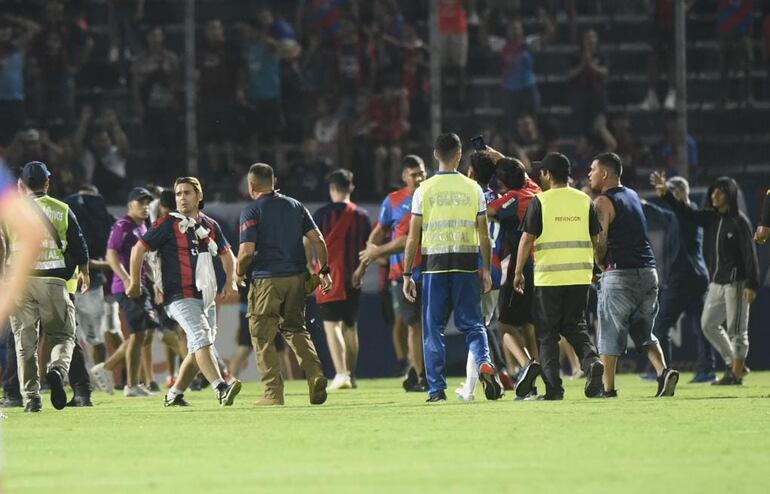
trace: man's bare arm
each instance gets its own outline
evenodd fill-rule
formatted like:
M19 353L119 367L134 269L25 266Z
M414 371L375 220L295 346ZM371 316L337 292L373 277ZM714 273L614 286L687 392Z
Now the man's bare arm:
M239 277L245 276L250 265L255 251L255 242L245 242L240 244L236 265L236 275Z
M598 234L592 237L592 241L595 259L596 264L603 270L607 251L607 238L610 224L614 219L615 214L614 207L611 202L607 197L602 195L597 197L594 202L602 231Z

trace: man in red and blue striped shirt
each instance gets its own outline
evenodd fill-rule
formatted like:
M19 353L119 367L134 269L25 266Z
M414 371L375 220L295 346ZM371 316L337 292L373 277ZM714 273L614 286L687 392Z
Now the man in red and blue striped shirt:
M318 289L316 296L336 374L328 389L356 388L355 373L359 347L358 343L357 322L359 311L360 289L353 286L352 279L353 274L360 264L359 254L365 247L372 229L367 211L353 203L350 199L353 188L353 173L348 170L340 169L331 173L328 178L330 195L332 202L320 208L313 216L316 223L327 243L329 255L328 261L334 286L327 294Z
M179 377L166 396L164 406L188 406L182 395L200 369L213 388L221 405L230 407L241 388L241 382L235 379L228 385L223 379L217 362L213 345L216 334L216 306L205 294L211 292L204 287L213 285L216 292L216 279L211 266L209 279L200 279L206 271L199 268L198 264L206 261L204 256L213 252L221 259L227 277L224 289L225 295L235 296L237 292L235 277L235 259L218 223L201 212L203 204L203 194L201 184L196 177L182 177L175 180L174 189L178 213L172 213L160 219L149 229L132 249L130 263L130 284L126 291L127 296L135 298L141 296L140 283L144 254L150 251L158 251L160 255L163 301L166 311L186 332L188 343L188 355L180 366Z

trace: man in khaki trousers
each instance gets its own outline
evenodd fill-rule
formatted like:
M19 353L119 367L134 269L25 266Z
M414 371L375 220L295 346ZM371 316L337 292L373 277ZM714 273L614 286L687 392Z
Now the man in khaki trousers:
M328 292L332 287L327 263L328 253L324 239L305 207L297 201L276 192L273 170L268 164L257 163L250 168L248 178L250 196L255 200L240 214L240 244L237 269L238 276L242 279L248 276L251 281L249 296L249 327L257 357L257 364L265 389L263 398L256 402L257 405L284 405L284 389L277 352L274 341L279 331L296 355L308 381L310 404L321 404L325 402L327 381L322 372L320 362L309 333L305 326L305 297L313 283L307 268L307 262L303 242L305 238L310 242L322 266L318 274L322 291Z
M75 267L79 267L78 277L83 293L89 288L89 257L86 243L76 219L68 205L47 195L50 174L45 164L37 161L25 164L20 176L20 189L31 197L40 209L40 215L47 233L26 290L10 319L16 347L18 375L25 404L25 412L40 412L42 408L40 393L37 350L40 330L45 332L51 353L46 375L54 408L63 409L67 402L64 380L68 373L75 343L75 308L67 290L66 281L72 277ZM11 263L19 248L11 231Z

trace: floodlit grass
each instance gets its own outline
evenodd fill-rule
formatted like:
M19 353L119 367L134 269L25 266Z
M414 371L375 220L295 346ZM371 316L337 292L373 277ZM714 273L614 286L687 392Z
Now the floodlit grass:
M3 426L6 459L5 482L8 493L66 493L225 492L482 492L649 493L768 492L770 450L770 372L750 374L743 388L685 384L691 376L684 375L674 399L651 399L655 386L629 374L618 379L619 400L586 400L582 394L582 381L567 381L566 400L561 402L514 402L512 392L499 402L486 402L479 389L476 403L457 402L452 395L446 404L424 404L425 395L404 393L396 380L361 381L357 390L332 393L326 405L310 407L304 382L289 383L286 407L258 408L251 405L262 389L257 383L247 383L233 408L219 409L210 390L186 395L193 407L186 409L164 409L160 398L132 399L95 393L95 408L54 410L44 395L44 413L33 415L10 409ZM451 378L450 392L461 378Z

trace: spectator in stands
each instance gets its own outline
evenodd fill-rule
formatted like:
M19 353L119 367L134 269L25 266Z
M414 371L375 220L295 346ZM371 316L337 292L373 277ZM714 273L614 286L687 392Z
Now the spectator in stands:
M335 167L340 167L339 158L339 149L340 119L338 113L334 112L327 99L321 97L317 103L316 115L313 133L313 137L319 146L318 153L319 158Z
M537 123L533 116L526 114L518 118L515 137L514 139L516 144L522 152L529 156L533 155L541 148L542 142Z
M656 111L661 107L658 97L659 72L661 63L667 74L668 89L663 107L667 110L673 110L676 103L674 61L675 46L674 41L674 0L648 0L646 4L651 16L650 42L652 46L652 51L649 57L648 66L648 94L640 106L642 110ZM684 9L689 10L696 0L686 0Z
M117 118L117 114L111 110L104 111L100 119L95 122L92 130L93 110L89 107L84 107L78 129L75 136L76 155L80 156L82 178L87 183L93 183L102 192L105 199L109 204L118 204L124 201L126 195L127 161L129 153L129 141Z
M407 23L404 27L404 37L402 46L403 52L403 84L408 93L410 112L410 120L412 128L429 127L430 118L429 103L429 91L428 84L429 68L427 58L428 52L424 42L419 37L414 25Z
M409 128L408 115L409 117L408 94L403 87L390 82L384 89L371 97L369 101L365 117L366 121L364 125L368 134L369 142L374 151L374 188L378 194L383 195L388 191L391 184L397 183L400 179L402 150L401 145L402 136Z
M326 41L333 41L341 26L341 21L347 14L357 20L358 16L358 0L298 0L298 4L295 23L296 28L301 37L302 33L314 31L320 32Z
M608 128L616 143L615 153L619 155L624 165L624 183L632 188L636 188L636 172L640 166L649 165L650 155L649 148L640 141L634 133L631 127L631 121L626 113L622 113L610 117L610 120Z
M280 61L293 56L296 52L282 44L279 40L271 36L270 25L266 23L264 18L257 18L251 25L245 26L246 40L242 55L243 59L242 64L246 75L240 79L237 95L238 101L244 106L246 126L250 129L249 142L252 152L256 152L260 143L269 143L275 147L280 132L284 124L281 96L282 75Z
M302 79L302 88L305 96L304 101L308 103L313 102L325 88L329 87L329 82L330 76L334 62L330 54L330 50L323 44L321 34L319 30L314 30L308 33L305 41L300 62L300 71ZM358 63L357 57L354 62Z
M150 166L145 171L150 178L157 179L161 177L168 178L174 173L174 168L168 165L172 162L173 150L179 149L177 126L178 93L180 88L180 63L177 55L164 46L164 31L159 27L153 27L146 34L146 51L137 56L132 65L132 95L136 114L142 119L146 146L150 155L145 166Z
M227 46L222 22L218 19L213 19L206 22L204 30L204 42L198 53L197 67L199 75L198 82L199 98L198 113L199 139L205 149L208 161L208 171L211 177L221 177L222 171L234 171L235 161L232 139L237 135L234 123L236 110L235 103L239 66L236 54Z
M575 151L575 157L573 161L573 167L571 176L576 182L583 178L587 177L591 164L595 156L602 153L613 152L616 147L616 142L609 132L604 133L596 128L592 128L579 137Z
M139 38L137 34L137 23L143 20L145 12L145 0L108 0L108 21L110 46L108 54L108 58L111 63L119 63L123 71L127 62L139 51Z
M732 108L731 98L732 94L729 77L731 71L741 74L741 87L737 96L742 104L753 104L753 95L751 71L753 58L753 53L751 35L753 25L754 5L753 0L718 0L717 29L719 35L720 49L720 105L724 108Z
M571 68L567 74L572 94L572 105L579 132L584 132L588 129L594 127L597 117L605 115L607 108L606 81L609 73L605 59L598 51L598 36L595 30L589 28L583 34L579 52L573 59Z
M44 13L44 21L41 32L36 36L30 53L38 63L36 86L36 92L48 95L48 101L39 101L39 105L49 105L53 103L58 112L50 113L51 108L38 107L38 119L63 116L57 113L64 113L65 123L70 124L75 117L74 108L75 82L77 76L90 59L95 43L89 32L87 21L83 15L75 11L71 5L67 11L64 2L57 0L46 2Z
M376 0L373 6L376 46L377 50L378 70L380 74L386 74L402 70L403 65L404 27L404 18L397 3L393 0Z
M341 21L339 30L336 36L334 52L336 70L334 87L339 100L339 107L341 112L346 115L355 114L356 96L367 80L372 81L375 77L371 72L375 65L370 59L368 65L364 42L358 31L357 27L352 18L346 18Z
M456 88L456 97L448 101L459 103L460 107L464 106L465 96L465 86L466 66L468 55L468 23L465 0L439 0L438 8L439 24L441 65L446 75L453 74Z
M546 5L547 13L550 18L553 25L562 24L566 17L569 40L573 43L577 42L577 9L575 0L546 0Z
M321 201L326 198L327 190L325 178L331 170L331 164L320 157L318 142L313 138L305 140L302 147L302 155L297 159L291 161L291 173L280 179L280 183L294 196L302 197L307 201Z
M672 177L679 176L678 169L679 158L677 154L677 138L678 134L676 114L671 112L664 115L664 133L662 141L657 145L657 153L659 161L665 168L665 172L667 176ZM688 173L691 181L696 182L701 178L702 172L698 165L698 153L697 144L694 138L688 134L687 138L688 168Z
M38 25L28 20L6 14L0 17L0 115L0 146L6 146L14 137L23 124L25 95L24 72L25 56L30 41L40 29ZM15 32L17 27L19 31Z
M44 33L44 42L31 53L29 73L33 90L34 111L38 125L45 126L57 121L62 122L68 127L74 119L75 103L75 80L74 75L78 69L70 62L69 53L64 46L61 34L56 29Z
M539 112L540 96L537 86L537 79L534 69L534 54L525 41L525 35L523 25L518 19L509 25L507 31L507 40L501 52L502 71L503 103L506 133L513 134L519 118L525 115L535 115Z
M41 161L49 164L53 167L57 166L61 159L62 151L49 137L47 131L40 131L36 129L28 129L18 133L8 147L6 151L5 159L9 167L14 168L20 168L26 163L33 161Z

